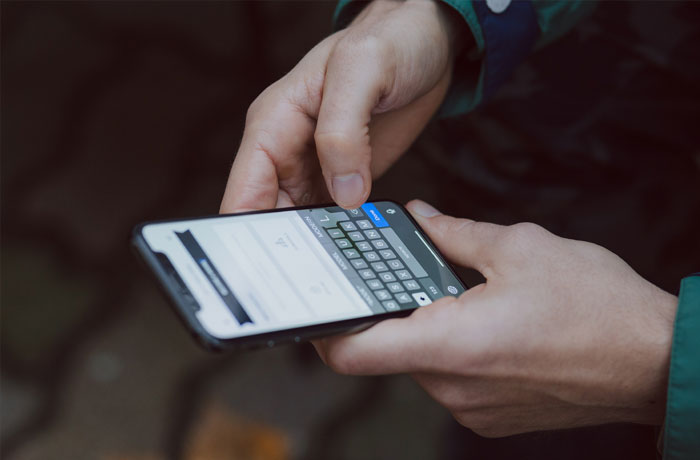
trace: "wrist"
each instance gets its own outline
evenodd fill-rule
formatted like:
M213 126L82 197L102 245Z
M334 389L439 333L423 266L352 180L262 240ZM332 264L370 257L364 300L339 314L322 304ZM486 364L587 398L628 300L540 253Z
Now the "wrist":
M640 382L644 382L641 386L641 391L637 407L630 422L659 425L663 422L666 404L666 398L674 328L674 323L678 302L677 297L663 291L655 286L651 285L653 292L649 297L651 306L649 320L646 324L641 324L639 328L640 335L643 345L638 352L640 357L646 357L645 370L640 376Z

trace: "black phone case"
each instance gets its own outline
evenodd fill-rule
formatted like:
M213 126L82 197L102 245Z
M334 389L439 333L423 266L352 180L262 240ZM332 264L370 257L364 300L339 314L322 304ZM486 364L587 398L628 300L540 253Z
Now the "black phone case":
M232 349L252 349L266 346L270 347L284 343L295 343L365 328L381 320L409 315L413 310L403 310L375 315L365 318L357 318L276 331L229 339L219 339L206 331L196 317L190 305L185 302L179 291L179 285L165 269L155 253L150 249L141 232L145 226L158 223L179 222L212 218L298 210L338 206L331 203L318 205L283 208L273 210L253 211L241 213L204 216L194 218L158 220L141 223L134 227L131 238L132 246L139 257L154 276L156 281L178 315L197 342L207 350L217 352ZM435 245L420 227L403 205L393 200L379 199L371 202L390 202L401 208L422 236L435 248ZM446 265L465 290L466 286L451 266Z

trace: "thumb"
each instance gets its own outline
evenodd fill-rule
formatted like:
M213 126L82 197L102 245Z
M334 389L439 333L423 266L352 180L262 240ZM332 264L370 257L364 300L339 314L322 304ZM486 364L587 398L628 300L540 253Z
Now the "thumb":
M442 253L450 260L460 265L478 270L488 279L493 273L491 269L495 262L496 248L506 228L499 225L452 217L441 213L430 205L420 200L414 200L406 205L412 215Z
M385 88L385 73L379 51L352 43L348 45L341 42L334 50L329 59L323 89L323 96L318 116L315 139L319 160L328 189L335 202L346 208L357 208L368 198L371 187L371 151L369 133L369 126L371 115Z

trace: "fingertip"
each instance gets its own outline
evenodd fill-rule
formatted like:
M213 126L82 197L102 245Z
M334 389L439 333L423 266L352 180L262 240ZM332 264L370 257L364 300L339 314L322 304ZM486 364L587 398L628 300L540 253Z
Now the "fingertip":
M361 173L353 173L349 174L332 176L330 187L332 197L338 205L346 209L353 209L361 206L368 198L370 191L370 185Z
M361 133L352 134L356 130L343 128L335 132L322 132L319 127L315 135L315 140L321 166L328 190L334 201L343 208L350 209L356 208L365 202L369 195L371 187L371 175L370 171L371 159L371 149L368 138Z
M316 340L311 340L310 342L315 349L319 357L324 364L327 365L325 349L325 339L314 339Z
M411 201L406 206L413 215L423 218L430 218L443 214L431 205L419 199L415 199Z
M284 208L296 206L292 199L286 191L279 189L278 194L276 205L276 208Z

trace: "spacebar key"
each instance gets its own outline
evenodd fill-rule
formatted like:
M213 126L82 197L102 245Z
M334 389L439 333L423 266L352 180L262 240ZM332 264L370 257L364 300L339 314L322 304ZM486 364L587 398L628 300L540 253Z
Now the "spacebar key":
M396 233L392 228L382 228L380 230L384 237L388 240L390 245L399 255L404 262L411 270L416 278L428 277L428 275Z

